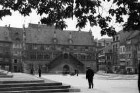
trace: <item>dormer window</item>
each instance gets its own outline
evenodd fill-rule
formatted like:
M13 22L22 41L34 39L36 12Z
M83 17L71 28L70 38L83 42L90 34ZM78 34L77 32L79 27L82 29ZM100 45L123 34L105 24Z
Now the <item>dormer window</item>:
M20 41L20 38L17 38L14 40L19 41Z
M72 44L74 42L70 39L69 38L69 43Z
M72 33L70 31L69 35L69 39L68 40L69 44L72 44L73 43L72 38Z
M55 45L58 41L57 38L53 38L53 40L52 40Z
M19 35L18 31L17 33L16 31L15 35Z
M129 40L128 39L127 44L131 44L131 40Z

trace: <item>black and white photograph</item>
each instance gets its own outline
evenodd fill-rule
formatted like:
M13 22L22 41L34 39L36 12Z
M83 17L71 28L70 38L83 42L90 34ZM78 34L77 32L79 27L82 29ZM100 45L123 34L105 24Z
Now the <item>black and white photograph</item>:
M0 0L0 93L140 93L140 0Z

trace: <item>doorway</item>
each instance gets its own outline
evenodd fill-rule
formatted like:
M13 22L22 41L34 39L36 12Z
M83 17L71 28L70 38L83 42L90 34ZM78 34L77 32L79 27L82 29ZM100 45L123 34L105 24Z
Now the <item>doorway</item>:
M63 74L69 74L70 72L70 67L68 65L64 65L63 68Z

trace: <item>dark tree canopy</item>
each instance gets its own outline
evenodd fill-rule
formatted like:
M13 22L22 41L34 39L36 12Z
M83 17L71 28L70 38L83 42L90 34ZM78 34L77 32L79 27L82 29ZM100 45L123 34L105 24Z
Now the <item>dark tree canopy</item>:
M102 30L101 31L101 35L105 35L112 36L116 34L115 28L114 27L110 25L110 23L113 17L115 17L116 23L120 23L124 22L123 17L123 15L128 15L128 20L124 23L123 28L124 26L124 30L130 30L134 29L135 30L139 29L140 25L140 5L137 1L139 0L0 0L0 4L2 7L2 9L0 11L0 18L7 15L11 15L11 10L18 11L24 16L29 16L32 11L32 10L36 10L37 14L41 16L45 14L46 16L44 17L40 20L42 24L53 25L57 28L63 29L67 27L67 25L64 20L70 18L76 17L77 21L76 27L80 28L84 28L86 26L87 22L89 22L91 27L95 26L99 26ZM108 11L109 16L104 16L100 13L99 12L99 8L102 8L101 2L112 2L112 5L116 5L118 7L116 8L109 7L111 8Z

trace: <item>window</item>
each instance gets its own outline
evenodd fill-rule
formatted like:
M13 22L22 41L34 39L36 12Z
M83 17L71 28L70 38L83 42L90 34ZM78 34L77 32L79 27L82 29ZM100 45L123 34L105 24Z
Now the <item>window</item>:
M20 38L15 38L16 41L20 41Z
M137 48L140 52L140 43Z
M43 59L43 57L42 53L37 53L37 59Z
M44 59L50 59L50 58L49 54L44 54Z
M31 50L33 49L31 43L29 46L28 44L28 49Z
M115 41L115 37L113 37L113 41Z
M3 49L1 47L0 49L0 53L3 53Z
M87 59L89 60L93 57L90 55L91 54L87 55Z
M46 50L49 50L51 48L48 46L46 46Z
M85 55L81 55L81 59L84 60L86 59L86 56Z
M35 45L32 45L33 49L37 50L35 49L37 49L37 45L33 44Z
M57 43L58 42L57 38L53 38L52 41L53 43Z
M116 40L117 42L119 39L117 35Z
M89 49L87 45L85 48L85 51L89 51L87 50Z
M69 46L70 50L73 50L74 47L73 46Z
M106 43L106 46L110 45L108 44L110 43Z
M5 62L9 62L9 58L5 58Z
M74 50L77 50L77 46L74 46Z
M14 63L17 63L17 59L14 59Z
M44 50L44 46L42 44L40 47L40 50Z
M126 48L126 51L130 51L131 49L130 45L129 47L128 45Z
M3 58L0 58L0 61L3 61Z
M71 44L74 42L70 39L69 42Z
M102 44L100 43L98 43L98 46L102 46Z
M16 31L15 35L19 35L18 31L17 33Z
M36 59L36 53L35 52L31 52L30 55L30 59Z
M64 55L64 59L68 59L68 54L66 52Z

